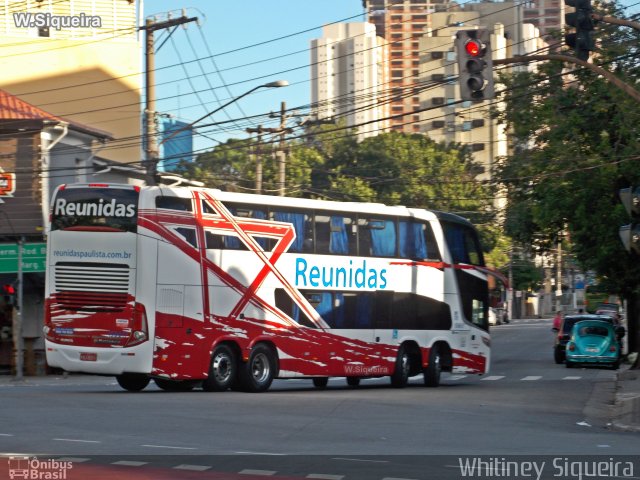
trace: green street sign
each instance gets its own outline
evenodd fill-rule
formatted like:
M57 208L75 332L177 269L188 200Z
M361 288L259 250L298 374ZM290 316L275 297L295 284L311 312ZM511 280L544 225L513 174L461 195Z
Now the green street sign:
M22 270L24 273L39 272L44 272L46 264L46 243L24 243L22 251ZM18 273L18 244L0 244L0 273Z

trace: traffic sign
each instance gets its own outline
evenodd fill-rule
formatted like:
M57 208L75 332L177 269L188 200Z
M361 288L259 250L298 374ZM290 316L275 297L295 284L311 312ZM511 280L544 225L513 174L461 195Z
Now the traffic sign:
M0 171L0 196L11 196L15 191L15 173L5 173Z
M44 272L46 264L46 243L24 243L22 253L22 270L24 273L39 272ZM18 244L0 244L0 273L18 273Z

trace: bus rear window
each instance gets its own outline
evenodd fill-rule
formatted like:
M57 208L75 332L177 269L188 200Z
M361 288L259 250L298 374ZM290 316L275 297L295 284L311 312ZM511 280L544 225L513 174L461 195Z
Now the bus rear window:
M58 191L52 203L51 212L51 230L110 231L136 232L137 220L138 192L133 189L111 188L89 188L67 188Z

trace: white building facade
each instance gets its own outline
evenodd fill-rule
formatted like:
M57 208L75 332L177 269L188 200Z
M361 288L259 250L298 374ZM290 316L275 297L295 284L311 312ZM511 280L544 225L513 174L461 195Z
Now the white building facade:
M384 132L389 126L389 120L387 50L384 40L376 36L375 26L369 23L356 23L334 24L323 27L323 37L311 41L311 87L312 115L318 120L346 120L346 125L358 128L358 140Z

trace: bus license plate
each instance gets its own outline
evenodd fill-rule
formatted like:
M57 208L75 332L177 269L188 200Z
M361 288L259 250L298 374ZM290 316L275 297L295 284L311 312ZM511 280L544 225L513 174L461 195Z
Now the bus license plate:
M97 361L97 353L92 353L82 352L84 353L80 353L80 360L83 361Z

